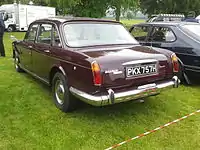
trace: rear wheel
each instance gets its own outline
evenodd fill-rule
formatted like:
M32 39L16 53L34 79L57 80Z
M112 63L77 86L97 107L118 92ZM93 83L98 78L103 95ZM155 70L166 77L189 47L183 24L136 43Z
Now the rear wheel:
M69 112L73 110L74 110L76 104L76 100L71 98L73 97L72 96L70 92L69 91L69 90L66 78L65 77L62 73L58 72L54 75L52 82L52 89L54 102L57 107L62 111L65 112Z
M8 33L9 32L13 32L15 29L15 27L11 25L7 28Z

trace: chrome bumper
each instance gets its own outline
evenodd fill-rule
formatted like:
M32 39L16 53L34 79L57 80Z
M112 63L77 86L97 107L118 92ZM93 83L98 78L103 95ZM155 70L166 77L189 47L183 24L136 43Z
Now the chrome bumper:
M138 99L150 96L155 95L160 93L161 89L164 89L168 87L178 88L180 81L177 76L174 76L171 81L165 82L158 84L152 83L154 84L149 84L137 87L137 89L127 91L123 92L116 93L111 89L108 90L108 95L96 96L91 95L79 90L72 87L70 87L70 91L74 96L87 103L96 106L101 106L113 104L128 101Z

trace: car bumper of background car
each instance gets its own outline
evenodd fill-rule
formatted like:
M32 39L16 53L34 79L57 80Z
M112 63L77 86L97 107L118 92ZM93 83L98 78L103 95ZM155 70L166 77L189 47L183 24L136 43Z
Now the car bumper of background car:
M154 83L140 86L135 89L123 92L120 92L116 93L111 89L110 88L107 92L109 93L106 95L98 96L94 96L86 93L75 88L71 87L70 86L70 91L74 96L87 103L96 106L101 106L113 104L127 101L134 100L142 98L159 94L163 89L170 88L178 88L180 81L177 76L175 76L169 81L163 82L158 84Z

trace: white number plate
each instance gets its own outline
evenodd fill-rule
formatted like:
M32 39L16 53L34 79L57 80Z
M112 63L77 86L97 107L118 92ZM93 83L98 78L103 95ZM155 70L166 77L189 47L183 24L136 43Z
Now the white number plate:
M139 76L148 75L155 74L157 73L157 69L156 64L148 64L150 65L146 65L134 66L126 67L126 76L129 77Z

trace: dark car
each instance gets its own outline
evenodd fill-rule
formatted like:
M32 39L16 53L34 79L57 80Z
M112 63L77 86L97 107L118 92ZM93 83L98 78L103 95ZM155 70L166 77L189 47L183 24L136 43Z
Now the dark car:
M174 52L177 56L179 59L183 73L181 78L186 80L188 82L186 83L191 83L191 78L199 76L200 70L200 24L196 23L184 22L156 22L152 23L145 23L134 25L130 28L130 32L141 45L151 46L161 48L167 49Z
M23 41L17 41L13 42L13 50L15 62L15 67L18 72L23 71L27 72L52 87L54 102L58 108L65 112L72 110L75 105L75 100L73 96L85 102L95 106L101 106L118 103L158 94L160 90L169 87L173 87L177 88L180 82L176 75L179 69L176 55L172 52L161 49L142 46L138 43L124 27L121 23L113 21L84 18L49 18L35 21L31 23Z

